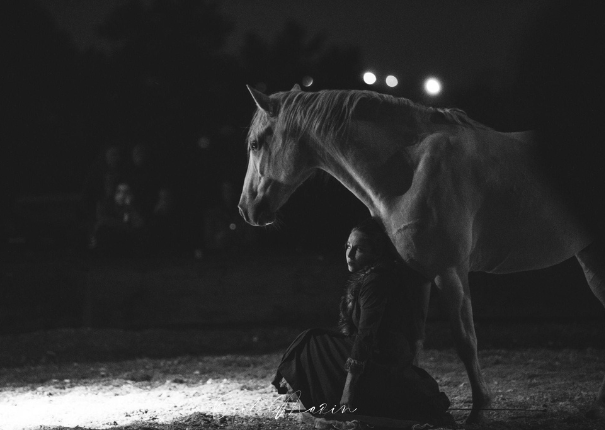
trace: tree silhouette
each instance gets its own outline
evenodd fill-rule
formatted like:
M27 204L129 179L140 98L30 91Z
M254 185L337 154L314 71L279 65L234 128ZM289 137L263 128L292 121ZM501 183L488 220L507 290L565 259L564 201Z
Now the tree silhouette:
M224 104L221 99L231 90L230 81L238 74L234 63L221 50L231 27L219 13L215 3L190 0L168 1L156 1L149 7L145 7L138 1L131 1L115 10L101 28L100 33L113 47L112 63L114 99L111 107L119 133L160 143L169 141L174 150L185 144L195 140L203 130L223 126L226 116L222 108Z
M278 91L288 90L296 83L301 83L302 77L309 76L313 78L313 84L310 90L329 89L351 89L360 88L361 62L358 48L326 47L326 38L321 35L309 36L303 27L294 21L289 21L270 43L266 43L254 33L248 33L241 51L241 58L248 82L270 93Z
M9 136L4 147L3 159L6 164L1 170L7 176L5 184L10 184L5 197L10 200L23 193L36 193L69 189L73 181L71 164L81 153L71 137L70 117L73 111L71 100L76 79L77 52L69 37L57 29L51 16L35 2L31 0L2 2L1 20L3 64L3 96L5 133Z

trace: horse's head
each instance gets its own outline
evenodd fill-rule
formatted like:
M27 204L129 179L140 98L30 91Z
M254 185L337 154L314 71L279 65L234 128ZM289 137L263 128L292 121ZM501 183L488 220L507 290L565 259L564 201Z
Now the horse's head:
M268 96L252 88L248 87L256 103L258 108L251 124L247 142L249 157L248 166L240 201L238 207L243 218L250 224L264 226L272 223L275 219L275 213L283 205L298 186L310 176L314 167L308 148L300 134L293 131L284 117L279 94ZM300 87L296 85L292 91L300 91Z

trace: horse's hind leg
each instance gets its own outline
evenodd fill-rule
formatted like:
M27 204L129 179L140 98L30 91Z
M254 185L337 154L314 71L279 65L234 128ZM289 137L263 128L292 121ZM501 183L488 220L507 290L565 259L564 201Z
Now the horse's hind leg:
M576 257L582 268L587 281L592 291L605 307L605 248L602 243L594 242L577 254ZM605 378L593 406L587 414L587 417L605 419Z

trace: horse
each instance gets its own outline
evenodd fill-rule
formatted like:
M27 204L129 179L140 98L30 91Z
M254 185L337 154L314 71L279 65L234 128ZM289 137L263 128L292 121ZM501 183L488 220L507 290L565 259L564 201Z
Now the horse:
M549 267L575 256L583 269L589 286L605 307L605 267L596 237L552 186L537 159L536 140L531 132L502 133L473 120L461 110L422 106L409 100L368 91L332 90L305 92L297 85L290 91L266 95L248 86L257 107L247 135L248 167L238 208L247 223L257 226L269 225L274 221L276 212L300 185L319 168L334 177L364 203L373 217L380 221L402 259L428 280L425 289L433 282L439 290L450 322L456 350L466 369L470 383L473 403L467 422L480 422L486 419L485 410L490 408L492 396L479 365L468 278L468 272L477 271L501 274ZM590 412L591 417L605 418L605 379ZM424 294L423 308L428 306L428 295Z

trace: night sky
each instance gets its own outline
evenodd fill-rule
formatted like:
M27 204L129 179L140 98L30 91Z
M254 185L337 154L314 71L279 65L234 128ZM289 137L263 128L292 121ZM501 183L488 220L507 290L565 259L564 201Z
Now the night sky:
M511 86L516 74L515 51L536 18L548 6L546 1L481 2L477 1L460 2L434 1L412 2L389 0L380 2L364 0L308 0L304 1L288 0L227 0L219 2L220 8L234 26L227 45L229 51L236 52L247 32L254 32L269 41L290 20L296 21L306 29L309 35L324 35L327 43L342 46L356 46L360 48L364 65L369 70L373 70L379 77L394 74L401 82L421 76L435 75L443 78L444 90L452 86L469 87L477 80L488 76L493 85L503 87ZM60 27L72 34L80 47L106 47L95 30L115 7L126 2L118 0L38 0L52 12Z

